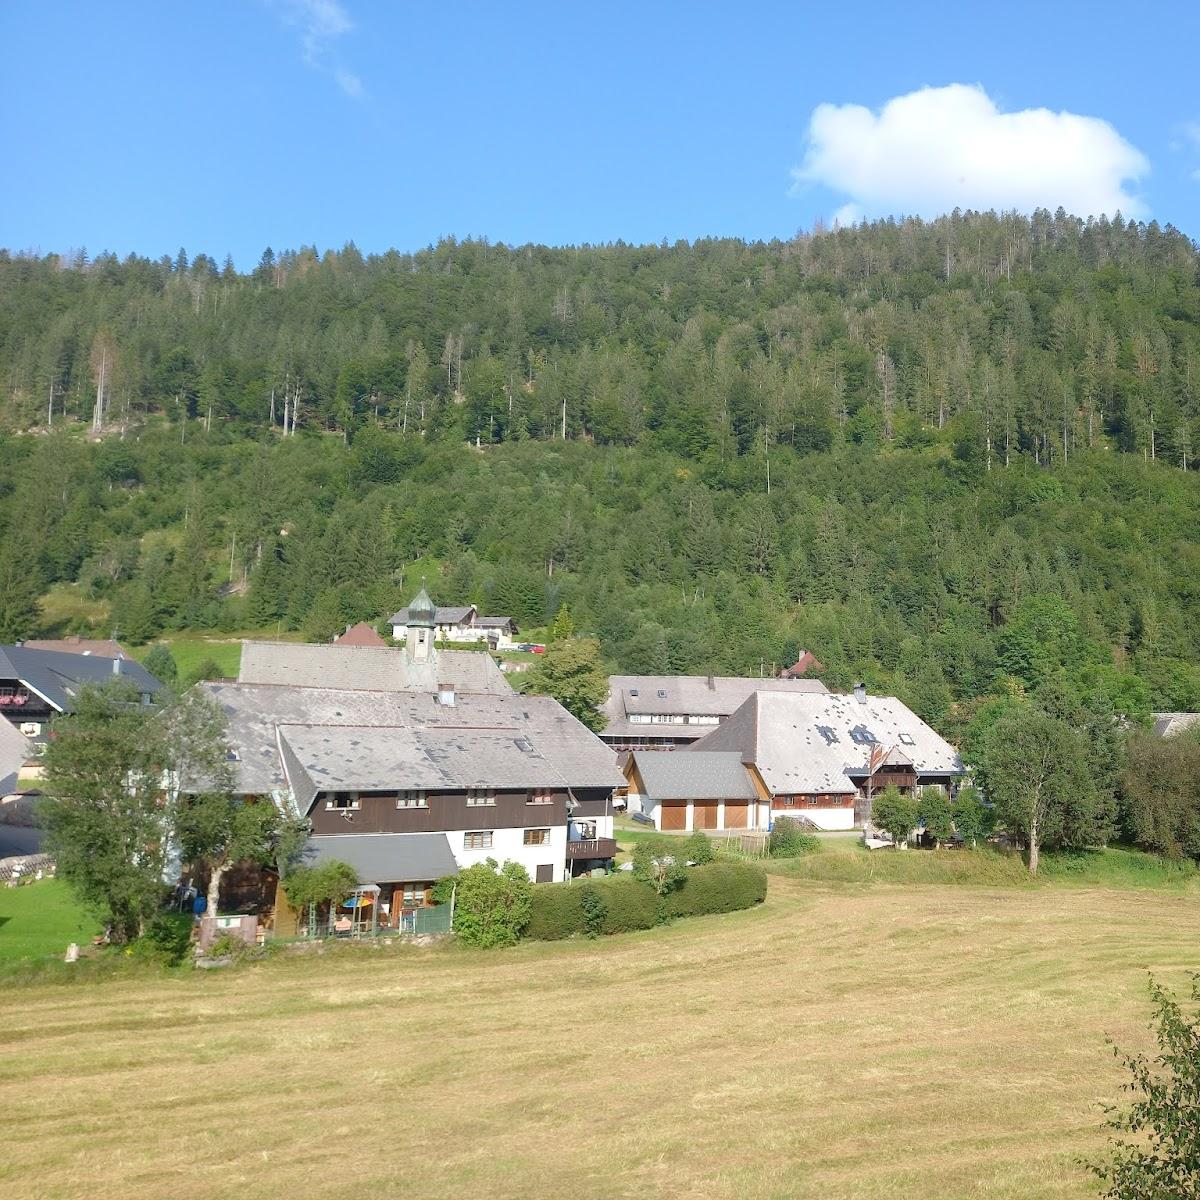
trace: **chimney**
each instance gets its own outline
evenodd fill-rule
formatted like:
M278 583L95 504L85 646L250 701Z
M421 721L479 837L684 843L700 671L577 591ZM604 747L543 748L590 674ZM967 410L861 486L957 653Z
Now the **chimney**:
M715 691L715 677L711 674L707 676L707 688L711 691Z
M860 680L853 685L853 694L856 700L861 704L866 704L867 694L865 686Z
M120 658L114 658L112 664L112 672L115 676L120 674Z
M441 683L438 689L438 703L443 706L450 707L454 707L456 702L455 686L451 683Z

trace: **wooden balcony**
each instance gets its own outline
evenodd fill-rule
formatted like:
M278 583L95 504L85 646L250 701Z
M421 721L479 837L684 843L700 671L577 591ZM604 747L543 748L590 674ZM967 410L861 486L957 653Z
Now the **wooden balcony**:
M615 857L617 850L617 844L614 838L595 838L591 839L569 840L566 845L566 860L578 860L607 859Z

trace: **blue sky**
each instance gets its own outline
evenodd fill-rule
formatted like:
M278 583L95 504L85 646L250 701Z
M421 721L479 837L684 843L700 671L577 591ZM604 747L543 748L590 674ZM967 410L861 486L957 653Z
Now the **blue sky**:
M1 245L14 249L209 253L251 268L266 245L416 249L448 234L519 243L640 242L714 235L785 237L820 220L982 205L1027 208L1039 203L1092 211L1115 207L1200 235L1200 91L1194 84L1200 13L1194 4L1166 3L1141 9L1091 4L783 3L423 4L395 0L209 0L199 3L9 0L0 6Z

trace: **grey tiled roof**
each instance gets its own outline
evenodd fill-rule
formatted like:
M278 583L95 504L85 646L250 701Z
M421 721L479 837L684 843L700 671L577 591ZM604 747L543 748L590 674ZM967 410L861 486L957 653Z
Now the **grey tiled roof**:
M893 762L911 761L919 776L961 775L964 766L956 750L896 697L867 696L861 703L853 694L791 695L761 690L750 697L727 721L687 749L674 752L674 756L738 750L745 761L753 763L772 794L849 793L857 789L850 776L861 777L874 744L882 746Z
M657 726L629 722L630 713L656 715L679 714L728 717L755 691L776 691L791 694L827 694L827 687L820 680L707 676L616 676L609 678L609 696L600 711L609 719L605 734L649 736L696 733L695 727L668 724Z
M451 684L459 691L508 693L512 690L494 660L485 652L437 650L433 666L412 663L403 649L335 644L282 643L247 641L243 643L239 682L379 691L433 690L440 684Z
M313 836L308 839L301 857L301 865L314 866L329 861L343 861L353 867L362 883L413 882L431 880L458 874L458 868L444 833L382 834L384 833Z
M460 624L471 614L475 611L474 606L458 606L444 607L438 606L435 610L434 624L439 625L455 625ZM393 614L389 619L389 623L393 625L407 625L408 621L409 608L406 607Z
M457 693L454 706L441 705L433 694L410 691L377 691L214 682L198 685L222 708L228 721L227 738L235 754L238 792L251 795L290 789L303 809L319 789L360 787L364 790L460 786L458 782L422 783L416 779L478 779L478 786L539 786L541 782L577 787L616 787L624 783L614 752L550 697L501 693ZM344 778L373 779L372 786L339 782ZM514 744L522 738L532 746L531 754Z
M18 679L39 694L56 710L70 712L73 707L73 700L81 687L87 684L102 686L119 677L133 685L139 692L157 694L164 686L137 662L126 658L110 658L97 655L35 649L18 645L0 646L0 678Z
M684 751L679 752L645 751L631 755L645 789L645 795L652 800L709 800L714 799L753 800L757 796L739 751L709 752L702 756Z

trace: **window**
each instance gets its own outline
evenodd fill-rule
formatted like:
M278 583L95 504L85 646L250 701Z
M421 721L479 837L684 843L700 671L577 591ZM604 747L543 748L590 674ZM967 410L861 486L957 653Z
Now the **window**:
M838 743L839 739L835 730L828 726L817 725L816 727L818 732L823 738L827 745L833 745Z
M354 794L345 792L333 793L326 802L326 808L332 810L343 810L358 809L360 805L358 796Z
M534 828L525 830L523 840L525 846L537 846L548 845L550 840L550 828Z
M401 884L402 892L402 903L404 907L424 907L427 903L427 884L423 882L410 882Z
M719 717L714 715L692 715L687 718L687 723L694 724L719 724Z
M650 723L650 717L646 714L628 714L628 718L631 723Z
M533 789L529 794L527 802L531 804L547 805L553 803L555 796L553 790L547 789Z
M426 793L422 790L408 790L399 792L396 799L396 805L397 809L410 808L427 808Z
M870 730L865 727L860 725L851 730L851 735L852 739L856 744L865 745L874 745L878 743L878 739Z
M493 843L493 831L489 830L482 831L469 831L464 833L464 850L492 849Z
M912 735L906 732L901 732L898 739L904 744L910 746L915 744L915 740Z
M495 796L495 792L489 789L468 789L466 802L468 807L494 806L496 802Z

